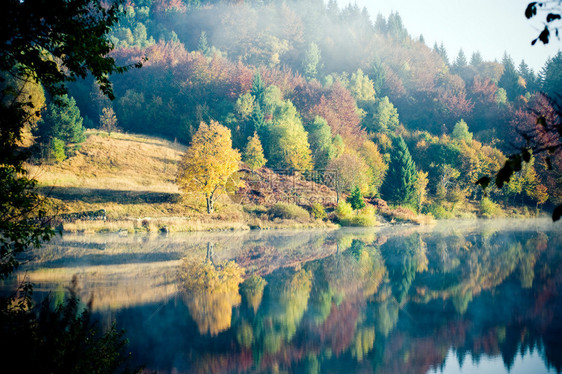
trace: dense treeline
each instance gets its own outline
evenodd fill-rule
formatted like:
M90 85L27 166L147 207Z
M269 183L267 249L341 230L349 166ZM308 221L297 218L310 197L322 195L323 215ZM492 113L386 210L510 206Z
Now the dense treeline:
M523 60L518 66L506 53L501 63L484 61L478 51L468 58L462 50L452 59L442 45L426 46L422 37L410 37L397 12L386 19L379 14L374 20L354 4L340 10L335 1L262 1L130 0L125 7L126 15L114 29L111 39L117 48L112 54L120 63L132 63L147 58L144 68L112 78L117 99L111 103L100 94L93 83L87 81L74 84L71 89L87 127L98 127L104 110L114 110L119 127L126 131L158 135L189 144L201 122L217 121L231 130L234 149L244 152L250 138L260 142L268 167L307 170L337 169L339 173L343 192L349 192L357 185L366 196L378 196L388 183L402 183L401 189L413 191L407 197L381 196L394 202L427 209L438 215L446 215L469 199L482 197L482 192L473 186L478 177L498 170L509 153L525 142L518 133L537 126L532 110L554 114L548 102L539 92L556 95L561 77L562 55L558 54L536 75ZM557 186L562 166L559 160L552 160L550 166L541 154L503 191L488 191L492 199L528 204L559 203L562 197ZM395 165L398 158L397 137L402 137L412 160L405 165ZM390 177L395 168L413 168L414 175L406 179Z

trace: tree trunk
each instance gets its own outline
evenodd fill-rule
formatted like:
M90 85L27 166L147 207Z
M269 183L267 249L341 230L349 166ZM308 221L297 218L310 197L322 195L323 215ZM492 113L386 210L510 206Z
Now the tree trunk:
M207 213L210 214L214 212L214 202L212 194L211 196L206 197L207 209Z

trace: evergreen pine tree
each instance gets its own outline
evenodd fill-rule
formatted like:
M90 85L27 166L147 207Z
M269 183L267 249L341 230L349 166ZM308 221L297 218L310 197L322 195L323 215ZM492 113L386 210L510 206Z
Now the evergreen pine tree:
M561 94L562 96L562 53L558 52L554 57L549 59L546 63L541 73L542 77L542 85L541 89L546 95L554 99L558 99Z
M359 210L365 207L366 205L363 198L362 194L358 186L355 186L350 195L346 200L347 204L348 203L352 206L353 210Z
M533 70L529 68L529 67L524 60L522 60L518 68L518 72L520 76L524 79L527 91L528 92L533 92L537 91L538 87L537 77L536 76Z
M498 83L498 86L506 90L508 100L512 101L522 94L522 88L519 84L519 76L515 68L513 61L510 56L505 53L502 62L504 66L504 71Z
M443 43L442 42L440 46L437 46L437 44L435 44L434 49L437 54L442 57L442 58L446 65L449 65L449 61L447 53L445 47Z
M265 89L265 85L259 72L255 72L252 82L251 94L255 97L257 105L258 104L259 105L263 104L262 99L263 101L263 96Z
M209 51L209 47L207 39L207 35L205 31L202 31L200 35L199 41L198 44L198 51L200 51L203 55L208 56Z
M467 65L467 60L463 50L461 48L454 62L454 67L458 69L461 69L466 67Z
M480 52L478 51L477 51L473 53L471 57L470 64L472 67L477 68L483 63L483 58Z
M256 103L253 108L252 113L250 117L251 127L253 127L254 131L256 131L261 132L264 127L265 121L263 112L259 103Z
M393 148L391 154L391 158L386 178L382 187L382 193L384 198L394 203L403 204L414 204L416 197L416 188L417 174L416 167L406 144L401 135L393 140Z
M380 13L378 13L375 20L374 26L377 33L385 34L388 30L387 26L387 22L383 15Z
M83 119L77 106L74 98L67 95L63 95L58 98L57 106L54 102L49 104L38 125L37 131L35 135L39 137L40 142L46 141L50 138L55 137L67 143L78 143L84 140L84 134Z
M75 99L66 95L58 97L57 103L50 103L43 115L34 133L45 157L54 161L60 161L65 158L61 150L61 144L65 146L71 143L79 143L85 140L83 121L76 103ZM56 154L56 157L51 157L52 154Z

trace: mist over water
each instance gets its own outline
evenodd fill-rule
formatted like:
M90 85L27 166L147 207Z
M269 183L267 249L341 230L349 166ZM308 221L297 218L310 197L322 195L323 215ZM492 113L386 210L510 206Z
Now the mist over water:
M562 303L558 295L562 281L562 229L546 220L454 221L430 227L400 226L375 229L348 229L320 231L234 232L162 236L66 235L33 254L32 260L21 269L36 286L36 297L48 292L57 293L77 274L82 300L93 297L93 312L107 325L115 318L119 327L126 329L135 362L145 364L147 368L165 372L305 372L454 373L461 372L560 373L562 368L562 325L558 317L562 311Z

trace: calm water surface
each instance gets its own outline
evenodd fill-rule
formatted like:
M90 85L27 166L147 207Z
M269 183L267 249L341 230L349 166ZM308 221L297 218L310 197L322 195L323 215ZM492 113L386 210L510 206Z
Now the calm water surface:
M562 225L543 221L486 221L445 223L432 227L405 226L377 229L322 231L283 231L159 236L65 235L30 256L30 261L21 269L20 278L25 274L36 284L36 295L50 294L60 297L73 276L77 276L82 300L93 298L94 312L106 327L115 319L120 327L126 329L134 359L148 369L164 372L222 373L227 372L503 373L561 373L562 364Z

